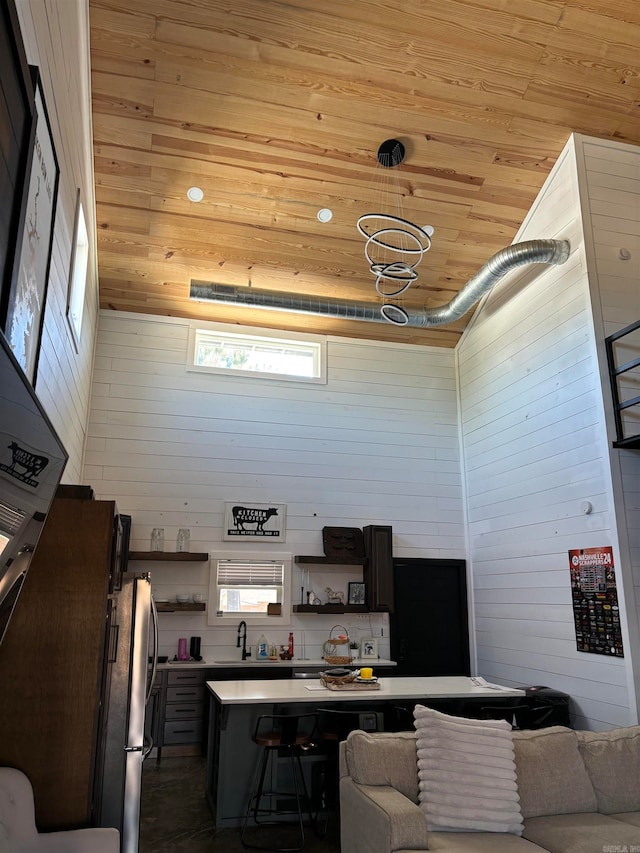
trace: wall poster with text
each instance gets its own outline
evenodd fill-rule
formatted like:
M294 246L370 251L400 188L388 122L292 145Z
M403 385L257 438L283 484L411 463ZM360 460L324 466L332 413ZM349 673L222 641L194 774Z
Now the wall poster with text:
M613 550L609 545L601 548L591 548L568 550L569 558L572 595L577 647L578 651L624 657L613 555Z

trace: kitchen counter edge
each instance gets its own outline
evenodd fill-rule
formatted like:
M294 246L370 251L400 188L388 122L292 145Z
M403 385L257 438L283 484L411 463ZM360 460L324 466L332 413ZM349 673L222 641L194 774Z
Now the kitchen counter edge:
M298 658L291 660L265 661L248 660L242 661L218 661L214 660L210 661L163 663L158 663L158 669L168 670L209 668L235 668L239 667L246 668L287 668L302 669L320 667L324 669L337 668L320 659L303 660ZM346 666L354 668L369 666L373 668L383 666L396 666L398 662L386 659L357 658Z

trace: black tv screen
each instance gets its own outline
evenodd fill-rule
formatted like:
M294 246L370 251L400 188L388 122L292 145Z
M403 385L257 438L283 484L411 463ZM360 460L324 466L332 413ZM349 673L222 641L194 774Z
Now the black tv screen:
M2 334L0 334L0 643L4 635L27 573L32 555L67 461L68 455Z

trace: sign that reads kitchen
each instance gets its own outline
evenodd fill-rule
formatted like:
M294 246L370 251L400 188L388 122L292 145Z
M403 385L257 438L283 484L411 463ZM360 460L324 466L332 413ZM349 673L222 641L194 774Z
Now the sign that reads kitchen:
M569 557L572 597L577 647L579 651L624 657L614 565L613 552L610 546L604 547L569 550Z
M286 504L239 503L225 502L223 540L237 540L242 537L271 539L273 541L285 541Z

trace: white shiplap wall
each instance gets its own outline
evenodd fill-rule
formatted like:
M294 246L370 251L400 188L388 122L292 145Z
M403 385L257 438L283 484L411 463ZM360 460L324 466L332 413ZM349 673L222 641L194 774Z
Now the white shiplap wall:
M636 696L640 703L640 675L638 623L640 619L640 450L614 449L611 444L616 438L607 365L603 342L606 337L640 319L640 147L577 136L577 151L582 203L582 211L590 276L592 304L609 439L609 450L621 560L629 608L635 616L635 622L630 619L631 647L637 651L632 661ZM618 364L640 357L640 331L621 341L618 353ZM625 436L640 434L640 407L634 407L627 418ZM639 395L638 370L625 377L625 399Z
M90 255L86 300L80 352L76 353L66 321L66 301L77 190L80 186L91 243L95 244L91 117L89 89L88 30L88 9L86 0L67 0L55 3L38 0L19 0L16 4L28 61L39 68L60 170L60 174L50 276L45 311L44 324L35 390L69 454L69 460L63 479L68 482L80 482L87 421L98 302L95 257Z
M100 499L116 498L120 510L133 516L133 549L147 549L152 527L164 526L167 550L174 548L178 527L190 527L193 551L210 551L220 545L224 501L287 503L287 538L275 548L297 554L323 554L321 530L325 525L362 527L370 523L391 524L396 556L464 557L465 547L461 492L454 355L452 350L330 338L328 344L328 383L319 385L186 372L187 320L102 311L100 317L84 482L92 485ZM235 649L235 629L208 628L203 614L162 614L162 653L175 654L178 636L200 635L211 656ZM207 566L162 567L152 566L157 593L171 596L178 591L207 593ZM308 657L318 649L337 617L293 616L297 644L304 631ZM352 619L348 627L363 636L385 630L380 652L388 654L387 617ZM345 590L348 579L358 579L358 573L340 576L317 573L312 582L323 591L325 586ZM273 642L285 643L289 627L271 631ZM262 631L249 632L252 645Z
M576 727L599 728L633 723L636 714L630 698L629 647L624 660L583 653L576 651L567 550L611 544L619 557L600 382L589 299L573 139L569 141L516 239L567 238L571 244L571 257L563 267L528 268L507 278L486 299L458 346L461 425L467 501L469 548L474 590L478 672L497 681L513 684L544 684L571 694ZM586 516L581 509L584 500L593 503L593 512Z

